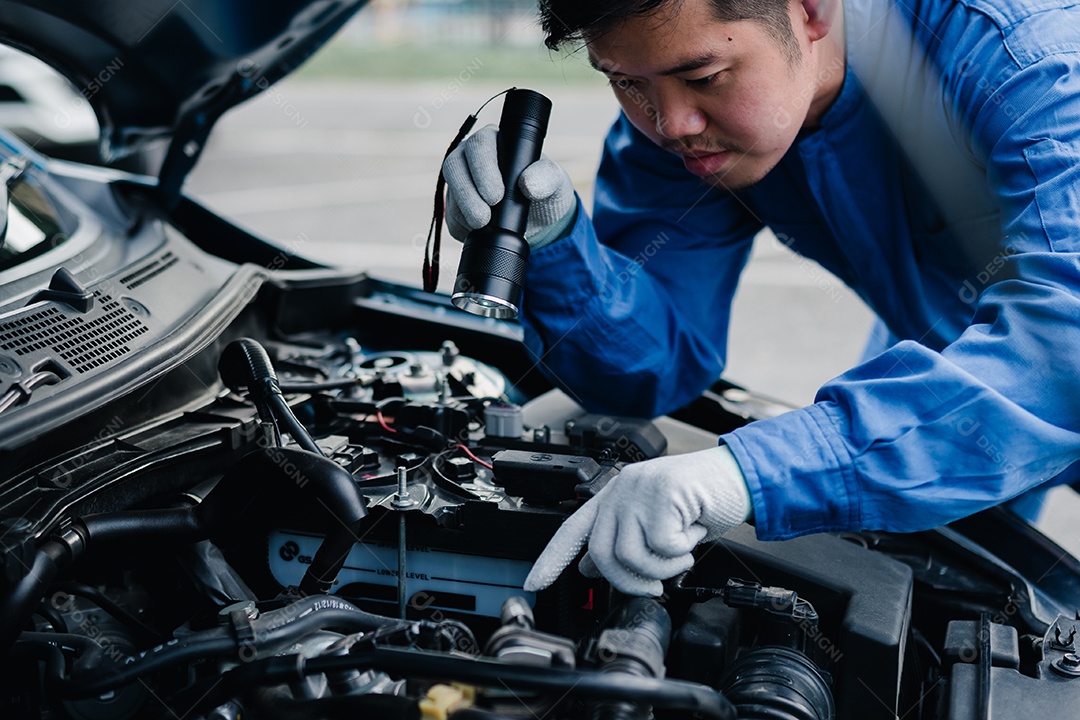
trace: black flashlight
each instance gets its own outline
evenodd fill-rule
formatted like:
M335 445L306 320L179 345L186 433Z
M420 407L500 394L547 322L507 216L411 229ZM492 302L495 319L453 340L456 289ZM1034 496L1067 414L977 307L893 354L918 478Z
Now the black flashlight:
M539 93L524 89L513 89L506 94L500 120L497 144L498 163L506 191L503 199L493 207L491 220L485 227L474 230L466 238L451 299L454 305L473 314L502 319L517 318L529 249L524 236L530 203L518 186L518 178L524 169L539 159L551 109L551 101Z

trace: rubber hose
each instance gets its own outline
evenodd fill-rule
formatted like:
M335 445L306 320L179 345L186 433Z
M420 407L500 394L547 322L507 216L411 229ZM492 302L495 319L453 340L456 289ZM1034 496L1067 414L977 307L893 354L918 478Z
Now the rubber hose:
M229 344L222 352L218 365L219 373L225 385L238 394L246 388L264 422L272 422L281 429L279 422L301 447L307 451L322 455L321 450L295 416L285 400L273 366L263 346L251 338L240 338Z
M64 677L62 664L48 660L47 673L63 697L73 699L95 696L115 690L148 675L179 666L192 661L242 655L245 645L255 652L272 653L318 631L331 629L348 634L373 630L401 622L396 619L365 612L347 602L334 598L315 597L303 599L283 608L268 612L251 621L252 638L242 643L229 628L221 627L193 633L157 646L111 671L84 676ZM51 637L59 635L38 633L27 639L52 644ZM19 642L20 648L34 644Z
M69 548L66 544L57 540L47 540L36 551L30 568L0 600L0 656L6 654L18 636L23 626L29 619L43 596L46 589L63 568L70 564L72 559Z
M281 448L268 448L250 453L239 460L197 506L156 510L126 511L87 516L81 520L89 549L138 539L167 540L178 542L196 542L230 530L238 513L258 491L265 489L270 481L310 488L313 494L336 518L305 574L299 587L307 594L325 594L330 590L350 550L355 544L361 520L367 515L366 500L347 471L329 459L302 450Z
M407 677L439 678L480 685L547 691L599 700L622 700L678 710L690 711L715 720L736 720L735 709L725 697L707 686L676 680L625 676L573 669L515 666L490 660L478 660L447 655L379 647L343 656L316 657L306 661L294 655L278 656L252 662L226 673L212 691L215 697L222 697L254 684L273 684L292 681L296 676L363 668L374 668Z

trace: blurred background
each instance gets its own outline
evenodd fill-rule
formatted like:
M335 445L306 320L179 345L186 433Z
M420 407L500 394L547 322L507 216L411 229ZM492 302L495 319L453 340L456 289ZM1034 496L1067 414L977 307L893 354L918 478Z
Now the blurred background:
M326 263L360 269L380 278L420 286L424 246L441 159L461 123L491 96L511 86L532 88L553 99L553 113L544 151L565 167L588 208L603 137L618 109L605 80L589 67L583 51L554 53L544 48L533 0L373 0L329 44L289 77L232 111L220 121L184 190L206 205L290 250ZM768 232L760 233L735 298L725 377L756 392L799 406L811 403L819 386L859 361L874 317L852 292L818 265L791 253ZM44 65L17 52L0 48L0 123L46 154L84 161L96 158L97 127L94 115L77 90ZM1072 528L1078 500L1065 488L1053 490L1039 525L1060 543L1080 555L1080 535ZM441 291L452 286L460 246L445 233ZM480 115L480 124L497 123L502 102L496 101Z

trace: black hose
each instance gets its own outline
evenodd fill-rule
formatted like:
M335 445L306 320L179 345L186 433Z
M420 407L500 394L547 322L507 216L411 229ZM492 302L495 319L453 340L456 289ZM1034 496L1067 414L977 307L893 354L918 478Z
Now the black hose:
M51 640L35 640L28 642L18 642L5 656L3 662L0 666L0 670L7 674L14 672L19 668L16 662L26 659L45 663L44 679L46 688L50 694L59 694L60 690L56 687L54 678L62 677L65 671L65 660L63 650ZM26 635L37 635L40 633L26 633ZM55 634L45 633L51 636Z
M25 575L16 582L9 592L0 599L0 655L4 654L11 646L22 629L23 625L31 616L34 608L40 603L46 589L63 568L70 564L72 558L68 545L57 540L47 540L36 551L31 566Z
M350 659L353 665L372 666L392 672L424 677L438 677L480 684L506 685L515 688L557 692L603 700L624 700L673 709L697 712L721 720L735 720L734 708L720 695L706 686L682 681L608 674L589 671L554 668L520 667L494 661L465 659L447 655L437 655L385 648L361 652L346 658L325 657L315 658L305 663L305 672L324 672L348 667Z
M525 712L515 715L511 714L499 713L480 708L470 707L451 712L448 716L448 720L526 720L535 719L535 714L526 708Z
M311 489L314 495L335 518L325 538L302 579L299 589L306 594L324 594L330 591L349 551L356 544L360 521L367 515L366 501L349 473L331 460L305 451L285 448L268 448L251 452L233 466L199 505L193 507L121 512L88 516L81 520L86 530L88 548L111 542L152 539L195 542L231 529L240 511L258 491L263 490L273 481Z
M479 660L442 654L387 648L365 649L346 656L324 656L306 660L296 655L279 656L253 661L226 673L212 691L214 698L223 697L256 684L266 685L293 681L307 675L363 668L374 668L407 677L437 678L493 687L544 691L599 700L619 700L697 713L716 720L736 720L735 708L723 696L707 686L676 680L638 677L562 668L522 667L490 660Z
M720 682L724 694L737 709L740 717L764 720L832 720L835 715L835 706L828 680L805 654L789 648L764 646L756 648L742 656L729 667Z
M271 361L262 345L250 338L241 338L232 342L223 350L218 365L219 373L225 385L238 394L246 388L264 422L273 423L280 431L283 427L304 450L320 455L324 454L304 427L296 418L284 397Z
M68 633L68 627L66 622L56 608L52 606L43 599L38 605L35 612L39 615L46 619L57 633Z
M315 720L374 718L381 720L420 720L421 715L417 701L411 697L382 694L365 694L336 696L308 699L299 699L286 696L278 696L264 707L259 707L260 711L268 717L277 717L293 720L308 718Z
M306 429L295 416L281 393L269 397L269 404L284 430L305 450L321 455L326 455L314 441Z
M448 720L519 720L523 718L535 717L531 711L517 715L509 715L495 712L479 708L465 708L453 712L448 715Z
M187 506L189 507L140 510L131 510L89 515L77 520L77 526L83 529L87 550L101 550L110 546L118 547L135 540L150 544L162 541L177 542L193 542L205 539L211 530L205 522L200 511L201 506ZM237 463L242 464L246 458Z
M271 396L281 392L275 371L264 348L255 340L248 338L240 338L226 346L219 359L218 370L224 384L232 391L241 394L246 389L264 422L276 423L276 419L266 400Z
M143 677L198 660L232 657L248 660L260 653L272 653L318 631L331 629L346 633L365 632L402 622L396 619L371 614L337 598L314 597L303 599L283 608L268 612L250 621L250 635L242 639L233 629L222 627L192 633L155 647L124 664L89 674L65 677L62 656L59 664L47 650L33 650L35 646L69 643L81 649L88 643L96 646L90 638L48 633L24 633L15 647L19 652L33 652L46 661L48 679L63 697L73 699L95 696L118 689Z
M325 539L316 553L301 582L300 589L306 594L325 594L329 591L357 538L360 522L367 515L366 500L347 471L327 458L297 449L268 448L247 454L228 471L200 504L188 507L103 513L82 518L71 526L81 537L86 549L98 551L134 542L196 542L231 530L239 514L257 492L274 483L288 483L304 488L310 484L314 496L335 518ZM0 601L0 655L10 647L55 577L72 559L67 545L57 540L47 540L37 551L31 568Z
M15 656L25 653L38 655L39 659L44 659L49 663L54 661L48 657L51 653L40 649L34 650L33 645L51 645L60 655L60 669L64 668L62 647L69 647L78 651L78 662L85 667L92 668L96 666L104 654L103 649L97 642L88 636L71 633L24 632L20 636L15 648Z
M224 627L172 640L170 645L158 645L129 663L118 665L108 670L101 666L89 673L66 677L63 662L57 664L51 660L46 661L46 679L62 698L73 699L97 696L120 688L148 675L198 660L227 657L238 653L238 642ZM20 640L16 645L16 650L35 645L41 645L43 641L27 642Z
M72 595L82 597L94 603L103 611L124 625L136 635L138 641L151 644L159 642L161 638L161 633L151 628L130 612L113 601L98 589L84 583L70 581L57 584L53 589Z
M632 678L662 678L665 674L664 660L670 643L672 624L669 613L653 598L634 597L622 603L605 622L605 629L598 639L597 650L600 672ZM621 700L591 703L590 720L646 720L653 715L649 705Z

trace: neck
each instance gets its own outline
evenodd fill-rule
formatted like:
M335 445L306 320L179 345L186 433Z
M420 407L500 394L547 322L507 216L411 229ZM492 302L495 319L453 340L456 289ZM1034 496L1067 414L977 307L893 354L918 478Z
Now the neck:
M838 97L842 88L846 71L845 29L843 19L842 3L837 2L835 21L829 33L815 44L815 52L809 61L815 63L814 70L818 85L810 104L804 127L810 128L818 126L821 119Z

